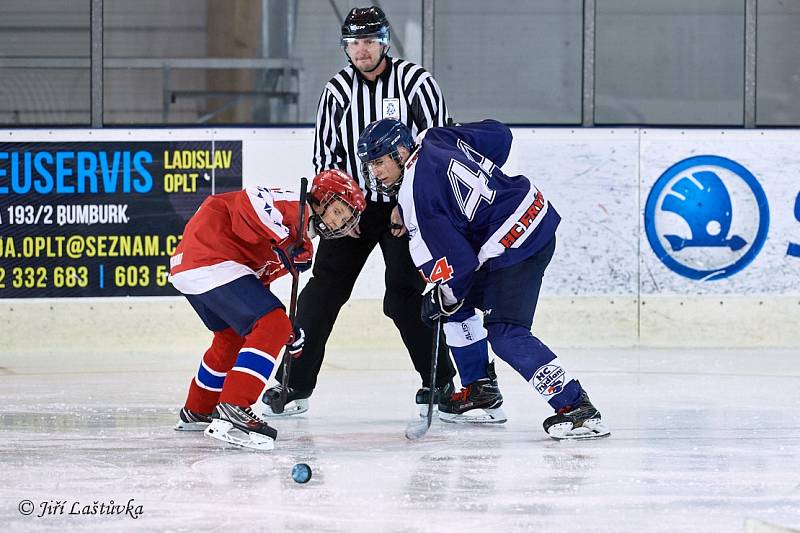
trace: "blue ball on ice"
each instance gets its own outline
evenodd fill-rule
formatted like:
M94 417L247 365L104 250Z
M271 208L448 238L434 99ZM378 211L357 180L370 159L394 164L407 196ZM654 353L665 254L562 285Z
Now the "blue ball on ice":
M312 478L312 473L311 469L308 464L302 463L298 463L293 466L291 475L295 482L303 484L308 482Z

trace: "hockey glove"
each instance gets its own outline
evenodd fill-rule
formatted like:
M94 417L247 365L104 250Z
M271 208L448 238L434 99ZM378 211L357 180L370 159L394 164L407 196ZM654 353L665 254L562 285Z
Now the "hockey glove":
M440 285L438 283L433 289L423 295L421 310L421 319L427 326L432 328L434 325L434 321L442 317L449 316L458 311L463 304L463 299L451 305L445 304L443 298Z
M291 254L292 263L295 270L299 273L305 272L311 268L313 253L311 249L304 246L304 247L293 250Z
M313 246L310 239L306 239L302 247L290 248L289 252L279 246L274 246L273 249L287 271L291 273L301 273L311 268L313 253Z
M303 329L298 326L294 326L293 333L287 344L287 349L292 358L297 359L302 355L305 339L305 334Z

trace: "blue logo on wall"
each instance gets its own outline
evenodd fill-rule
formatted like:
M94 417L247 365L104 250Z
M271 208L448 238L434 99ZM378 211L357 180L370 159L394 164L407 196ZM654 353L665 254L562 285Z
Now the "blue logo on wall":
M745 268L759 253L766 239L769 225L769 210L766 195L754 175L735 161L719 156L704 155L685 159L672 166L659 177L648 196L644 213L645 230L649 242L657 257L671 270L687 278L704 281L726 278Z

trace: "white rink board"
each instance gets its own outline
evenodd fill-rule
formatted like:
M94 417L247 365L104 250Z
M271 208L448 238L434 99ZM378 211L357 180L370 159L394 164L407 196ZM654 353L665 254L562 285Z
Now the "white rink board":
M762 248L744 268L727 277L702 281L678 275L659 260L644 230L640 234L640 337L642 345L699 346L737 345L762 346L778 345L793 346L800 344L797 324L800 317L800 258L788 255L789 243L800 243L800 181L797 177L800 169L800 132L789 130L642 130L640 156L642 220L647 220L647 199L653 189L655 197L661 198L654 185L670 167L690 158L709 156L730 160L741 166L754 177L764 194L762 208L770 222L761 221L756 197L744 180L722 162L693 166L676 174L676 179L697 176L697 172L711 171L721 179L730 196L731 220L727 237L740 236L747 244L737 252L723 246L688 248L675 252L662 237L663 250L682 264L694 267L701 263L713 270L719 265L732 262L757 242L757 230L763 222L766 233ZM699 228L691 229L685 220L668 213L662 217L676 234L693 239Z
M639 229L637 171L638 130L583 130L549 129L529 130L515 129L512 153L503 170L509 174L523 174L532 178L563 218L557 233L557 250L546 275L542 293L546 296L590 296L605 295L632 297L637 294L637 280L638 233Z
M641 137L641 200L643 207L653 184L666 169L678 161L694 156L712 154L733 160L742 165L754 175L765 192L769 207L769 232L764 246L749 266L729 277L700 283L673 273L656 258L643 232L641 244L643 269L641 288L642 295L746 295L800 296L800 258L786 256L789 242L800 243L800 222L795 218L794 209L800 189L800 132L775 130L760 131L704 130L679 131L669 130L643 130ZM753 233L745 217L734 217L730 233L740 233L749 239ZM738 209L748 209L744 201L737 205L736 191L732 190L734 216Z
M794 326L800 316L800 258L787 256L788 243L800 243L800 223L795 212L800 183L800 132L793 130L681 130L514 128L515 143L504 171L531 175L562 216L556 255L547 273L533 330L552 346L799 346L800 331ZM665 171L680 160L700 154L711 154L735 160L755 175L769 199L770 228L764 247L749 266L727 279L700 282L677 275L657 259L644 232L644 208L652 186ZM49 331L44 348L59 352L67 343L71 349L101 350L111 342L129 351L142 344L199 347L207 341L204 331L181 298L70 300L0 301L3 330L9 332L5 350L30 350L30 336L41 328ZM227 129L125 130L22 130L0 131L9 141L242 140L244 186L259 184L296 189L300 176L312 177L312 128L235 128ZM383 260L377 249L371 256L336 327L331 342L336 346L368 351L370 343L398 347L399 339L390 321L381 315L381 300L384 291ZM289 279L283 279L273 286L280 298L289 298ZM142 331L149 331L147 342L142 340ZM368 367L381 367L370 359Z

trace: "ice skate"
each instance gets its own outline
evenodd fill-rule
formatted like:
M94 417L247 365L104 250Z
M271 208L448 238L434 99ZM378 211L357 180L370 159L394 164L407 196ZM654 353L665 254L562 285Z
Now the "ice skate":
M496 376L493 363L490 363L488 369L488 377L479 379L465 387L460 391L452 394L439 403L439 418L445 422L458 423L486 424L493 423L504 423L507 419L501 407L503 402L503 398L496 380Z
M205 431L205 435L237 446L258 450L272 450L274 446L274 441L277 435L277 431L255 415L249 407L245 408L227 403L219 403L211 415L212 421Z
M558 440L572 440L604 438L610 435L610 431L602 421L600 412L591 403L586 392L583 390L577 404L560 409L555 415L546 419L543 423L544 430L552 438Z
M212 421L211 416L192 411L184 407L181 410L179 414L179 420L174 429L177 431L204 431Z
M265 406L263 416L270 417L285 417L305 413L309 408L309 401L308 399L313 391L306 391L296 390L290 387L288 388L285 407L282 413L277 413L273 407L274 402L278 401L283 387L279 384L265 391L262 400Z
M430 397L430 387L422 387L417 392L415 396L415 403L418 407L420 417L427 417ZM452 381L441 387L438 387L435 394L433 408L435 413L438 408L438 404L445 398L447 398L455 392L455 388Z

